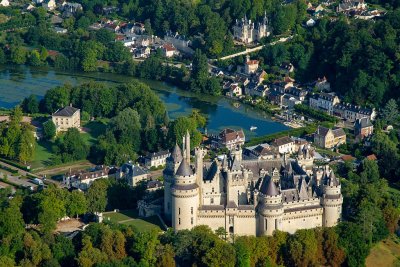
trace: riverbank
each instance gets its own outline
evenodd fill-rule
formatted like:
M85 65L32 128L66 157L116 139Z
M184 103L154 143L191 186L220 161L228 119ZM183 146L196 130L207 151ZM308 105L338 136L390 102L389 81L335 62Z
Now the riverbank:
M277 122L273 121L270 115L266 112L260 111L256 108L245 104L239 106L235 106L236 101L228 98L201 94L195 94L178 88L164 82L140 79L128 76L110 73L102 73L96 72L92 73L70 72L57 71L49 67L30 68L26 66L2 66L0 69L0 106L10 108L20 103L24 97L33 94L41 98L48 89L67 83L75 85L90 81L89 80L113 83L129 83L133 80L139 80L150 86L159 96L166 105L170 119L174 119L180 116L190 114L192 109L199 109L207 118L207 131L210 133L216 133L225 128L243 129L246 134L246 138L250 139L254 137L271 134L289 129L289 127ZM258 126L257 131L253 132L249 131L251 126Z

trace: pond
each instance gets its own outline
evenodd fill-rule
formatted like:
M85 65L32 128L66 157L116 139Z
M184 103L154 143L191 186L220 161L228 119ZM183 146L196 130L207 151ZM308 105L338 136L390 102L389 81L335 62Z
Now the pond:
M162 82L157 81L141 80L150 86L160 97L165 102L169 116L172 119L191 113L191 109L199 109L207 118L207 131L210 133L216 133L221 130L228 127L236 129L242 128L245 131L247 139L252 137L274 133L289 129L285 125L271 120L269 116L265 113L248 106L223 97L215 97L204 95L193 94ZM22 99L32 94L37 95L40 99L48 89L67 83L75 85L91 80L115 83L128 83L134 78L121 75L105 73L83 73L57 72L51 69L45 68L31 68L24 66L0 66L0 107L11 108L20 103ZM249 131L252 126L258 127L256 131Z

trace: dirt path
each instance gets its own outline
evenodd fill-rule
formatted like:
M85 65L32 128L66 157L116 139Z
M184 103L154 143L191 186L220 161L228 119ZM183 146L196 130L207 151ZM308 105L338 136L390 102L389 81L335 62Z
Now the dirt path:
M47 176L61 173L65 173L71 170L73 171L74 170L86 169L87 168L94 167L94 165L88 162L80 162L82 163L77 163L75 164L57 167L37 172L36 174L41 176L45 175Z

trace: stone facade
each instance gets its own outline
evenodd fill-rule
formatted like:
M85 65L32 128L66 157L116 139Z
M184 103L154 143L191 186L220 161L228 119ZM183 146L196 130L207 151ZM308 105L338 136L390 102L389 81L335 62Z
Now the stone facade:
M234 39L246 44L250 44L257 41L259 42L262 38L267 37L271 34L271 30L268 24L268 20L266 16L264 16L263 21L258 23L255 23L245 17L241 20L237 20L233 28L233 33Z
M287 159L286 156L266 159L243 159L241 149L231 151L230 155L219 162L215 160L210 164L204 164L203 160L204 152L201 148L196 148L194 164L190 167L190 150L184 149L183 154L177 144L167 161L167 166L164 172L165 183L164 200L164 214L166 219L172 222L172 226L176 231L190 229L197 225L207 225L215 230L221 227L225 229L230 236L239 235L272 235L275 230L279 230L294 233L296 230L335 225L341 220L341 207L343 201L340 182L329 167L313 167L313 153L307 145L300 146L296 159ZM190 138L185 137L185 143L190 142Z
M53 123L55 124L57 133L58 132L66 131L70 128L75 128L80 129L80 109L75 108L71 106L67 106L67 107L57 110L52 116Z
M336 128L330 129L325 127L319 126L316 133L314 135L314 143L318 146L329 149L342 144L346 144L346 134L342 128Z

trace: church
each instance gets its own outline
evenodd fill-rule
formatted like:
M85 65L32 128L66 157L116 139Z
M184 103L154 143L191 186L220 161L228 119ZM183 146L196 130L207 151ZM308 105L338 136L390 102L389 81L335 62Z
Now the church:
M190 136L188 132L183 141L182 150L177 144L168 158L164 174L164 214L166 219L170 221L175 231L190 229L198 225L207 225L214 231L222 226L230 236L239 235L253 235L257 236L270 235L276 230L292 233L300 229L335 226L341 218L343 200L340 181L336 178L334 173L328 166L318 167L313 165L313 151L311 147L304 145L299 147L293 158L278 154L272 158L265 159L255 158L242 159L242 150L239 148L233 151L221 161L203 162L205 151L201 148L194 148L194 163L191 164Z

